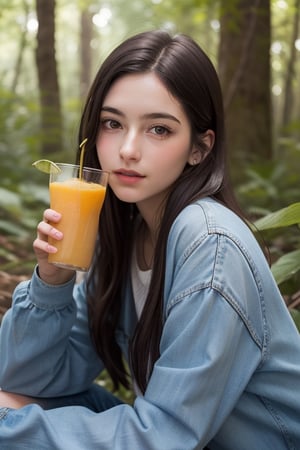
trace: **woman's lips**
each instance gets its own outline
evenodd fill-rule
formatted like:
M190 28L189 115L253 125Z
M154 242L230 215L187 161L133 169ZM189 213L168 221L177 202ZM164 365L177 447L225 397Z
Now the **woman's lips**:
M113 171L114 175L116 175L118 179L124 183L129 184L133 184L138 182L145 178L143 175L135 171L122 169L117 169L119 170Z

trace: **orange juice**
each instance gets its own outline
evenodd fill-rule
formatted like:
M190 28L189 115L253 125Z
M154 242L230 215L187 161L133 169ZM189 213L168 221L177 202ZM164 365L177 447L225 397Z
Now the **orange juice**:
M58 224L52 224L64 234L63 238L60 242L49 237L49 243L57 248L57 253L48 255L48 261L62 267L68 266L77 270L88 270L93 255L98 228L99 217L106 191L106 187L100 184L89 182L74 178L63 181L58 181L50 182L50 207L63 215Z

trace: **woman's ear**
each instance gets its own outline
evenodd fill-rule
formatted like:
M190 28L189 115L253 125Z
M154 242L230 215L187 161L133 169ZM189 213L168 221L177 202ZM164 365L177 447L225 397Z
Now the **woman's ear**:
M190 155L188 159L188 163L191 165L196 165L203 161L204 159L211 150L213 147L215 140L215 132L209 129L204 133L200 135L199 134L199 139L200 145L195 143L191 151Z
M214 145L215 141L215 134L213 130L208 129L202 136L202 140L206 146L207 147L207 151L210 152Z

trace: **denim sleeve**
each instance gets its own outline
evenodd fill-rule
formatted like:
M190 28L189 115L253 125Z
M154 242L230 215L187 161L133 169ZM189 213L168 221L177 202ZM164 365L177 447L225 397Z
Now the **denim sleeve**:
M0 387L4 390L32 396L48 397L52 396L67 395L79 392L89 387L101 369L102 365L91 342L87 321L84 284L74 286L74 279L62 286L49 286L40 279L35 271L31 280L19 284L14 292L12 307L4 316L0 329Z

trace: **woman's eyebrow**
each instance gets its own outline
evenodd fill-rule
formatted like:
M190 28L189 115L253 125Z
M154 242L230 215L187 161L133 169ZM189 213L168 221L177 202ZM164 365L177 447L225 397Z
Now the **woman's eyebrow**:
M121 111L116 108L108 106L103 106L101 110L102 113L102 111L107 112L109 112L117 115L124 116L125 116L125 114L121 112Z
M142 116L143 119L168 119L176 122L180 124L181 124L180 120L171 114L163 112L154 112L150 113L147 113L143 115ZM103 106L101 111L108 112L124 117L125 115L123 112L116 108L108 106Z
M181 124L180 120L174 116L168 113L162 112L152 112L154 113L145 114L141 117L145 118L154 119L158 119L163 118L172 120L180 124Z

